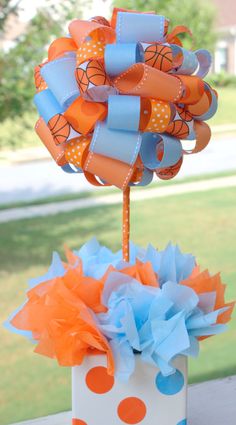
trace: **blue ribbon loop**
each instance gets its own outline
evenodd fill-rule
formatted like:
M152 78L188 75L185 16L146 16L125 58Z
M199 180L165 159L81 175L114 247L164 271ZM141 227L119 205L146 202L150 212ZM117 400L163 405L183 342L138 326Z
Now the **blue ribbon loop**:
M205 83L205 90L211 92L212 101L209 109L206 113L201 115L193 118L199 121L204 121L208 120L214 116L217 110L218 106L218 100L216 95L214 91Z
M129 183L129 186L144 186L148 185L152 182L153 178L153 171L150 170L146 168L144 168L141 181L137 183Z
M144 51L142 45L139 43L118 43L116 44L107 44L105 50L105 67L107 74L111 76L115 76L121 73L126 70L131 66L136 63L144 62Z
M212 64L212 56L210 52L208 50L204 49L198 49L195 53L199 63L199 68L196 74L198 77L203 78L207 75L209 71Z
M44 65L41 70L41 75L56 98L61 106L66 109L67 109L74 100L78 97L80 93L78 87L75 76L76 62L76 56L70 57L64 57L50 62Z
M118 43L127 43L140 42L142 41L148 43L164 41L164 31L165 17L160 15L148 14L144 14L124 12L118 12L117 17L116 30Z
M83 170L82 169L78 167L73 168L69 165L71 164L66 164L63 166L61 166L61 169L65 172L70 174L79 173L83 173Z
M130 165L134 164L140 151L142 136L140 132L129 131L115 130L109 129L106 122L98 122L95 128L92 140L90 147L90 151L98 154L118 160L126 163Z
M141 101L139 96L127 96L129 95L120 96L110 95L108 101L108 111L107 124L110 129L124 130L131 131L138 131L139 127L141 107Z
M179 46L173 45L171 45L171 47L173 51L177 49L182 51L183 56L183 60L182 64L175 73L177 74L186 75L191 75L195 72L198 67L199 64L198 59L195 53L191 51L189 51Z
M47 124L51 118L58 114L60 114L64 112L64 108L60 105L55 97L51 91L51 90L47 89L37 93L34 97L34 102L37 108L39 114Z
M140 152L141 158L144 164L148 169L153 170L161 168L165 168L173 165L177 163L182 156L182 146L179 140L173 137L165 135L159 135L152 133L144 133L141 147ZM162 148L163 152L163 156L161 160L158 160L158 148Z

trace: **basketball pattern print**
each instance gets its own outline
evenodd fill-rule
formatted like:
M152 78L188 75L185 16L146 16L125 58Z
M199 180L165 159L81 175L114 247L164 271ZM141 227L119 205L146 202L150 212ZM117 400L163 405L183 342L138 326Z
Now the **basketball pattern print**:
M175 164L169 167L156 170L156 175L162 180L169 180L175 177L178 173L179 172L183 162L183 157L181 157L179 161Z
M112 86L109 78L106 74L103 61L101 60L90 60L83 63L78 67L76 69L76 79L81 92L81 93L85 93L90 89L94 87L103 86Z
M61 114L57 114L49 120L48 125L49 128L56 144L56 145L60 145L70 140L75 137L80 136L80 133L76 132L73 128L68 122L66 118Z
M41 69L43 65L41 64L34 68L34 78L36 90L36 92L39 92L45 90L47 87L47 85L43 78L41 74Z
M148 65L164 72L168 72L172 70L173 63L173 59L172 50L170 46L156 43L152 44L143 44L144 49L145 63Z
M179 139L187 139L192 136L193 132L193 119L190 120L186 110L180 108L176 110L176 113L174 118L172 122L168 126L166 132ZM184 118L186 117L187 119Z
M176 108L181 119L187 122L189 122L193 121L193 117L186 106L182 107L177 105Z

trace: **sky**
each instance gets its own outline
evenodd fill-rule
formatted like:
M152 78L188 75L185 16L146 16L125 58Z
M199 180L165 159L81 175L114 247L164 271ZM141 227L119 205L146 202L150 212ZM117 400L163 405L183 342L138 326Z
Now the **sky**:
M45 6L46 0L22 0L21 4L21 8L22 10L20 14L20 19L23 21L27 21L31 19L34 15L37 7ZM111 2L110 0L93 0L92 3L91 7L86 11L85 9L85 18L88 18L92 16L99 15L103 14L102 15L108 18L109 16L109 6Z

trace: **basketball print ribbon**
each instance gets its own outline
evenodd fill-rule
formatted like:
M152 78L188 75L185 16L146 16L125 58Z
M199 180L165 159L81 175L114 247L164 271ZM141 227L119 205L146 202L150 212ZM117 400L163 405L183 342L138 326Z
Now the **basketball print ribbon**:
M217 93L203 79L211 65L211 54L205 50L190 51L184 48L178 37L181 32L192 33L185 27L181 25L168 34L168 21L165 17L150 13L141 13L119 9L114 9L111 23L102 17L95 17L88 21L74 20L69 25L70 36L59 38L53 41L48 50L48 59L35 68L35 81L36 89L35 102L40 118L36 126L37 133L57 163L67 172L83 173L91 184L108 184L117 186L123 190L130 184L146 185L150 183L154 173L161 179L172 179L181 168L183 156L199 152L206 147L210 139L210 130L205 121L212 117L217 109ZM189 150L187 146L188 141L196 140L195 146ZM180 140L186 140L184 150Z

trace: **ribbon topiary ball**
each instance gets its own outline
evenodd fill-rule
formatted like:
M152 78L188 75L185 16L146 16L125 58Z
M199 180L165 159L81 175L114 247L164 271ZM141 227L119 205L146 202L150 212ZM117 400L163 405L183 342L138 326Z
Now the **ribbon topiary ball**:
M123 190L132 185L148 185L155 174L162 179L172 179L178 172L182 164L184 155L197 153L203 150L210 140L211 134L209 127L205 122L215 114L217 107L217 94L203 79L209 71L211 64L211 54L206 50L191 51L184 48L178 36L182 32L191 32L185 27L176 27L172 32L168 33L169 22L165 17L151 13L141 13L118 9L114 9L110 23L104 17L96 17L86 21L76 19L69 24L69 35L53 41L48 50L48 58L35 69L35 82L37 91L35 101L40 117L36 124L36 131L56 162L65 171L71 173L83 173L90 183L96 185L114 185ZM189 141L189 149L184 149L180 140ZM196 144L191 148L193 139Z

